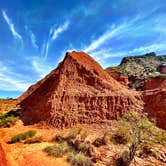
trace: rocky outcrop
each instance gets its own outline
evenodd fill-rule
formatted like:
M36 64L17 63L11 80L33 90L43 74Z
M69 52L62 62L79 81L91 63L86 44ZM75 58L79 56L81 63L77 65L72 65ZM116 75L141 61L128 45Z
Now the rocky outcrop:
M111 77L107 72L103 70L101 66L96 62L88 55L83 52L71 52L66 54L65 59L59 65L59 66L43 79L33 86L19 98L21 106L25 108L22 118L25 124L32 124L40 122L46 123L58 128L69 127L76 124L87 123L87 124L94 123L102 123L110 119L116 118L120 116L125 112L130 111L142 111L143 105L142 98L140 94L134 91L130 91Z
M127 87L129 86L129 77L126 75L117 71L118 70L117 67L110 67L105 70L112 76L110 77L112 77L116 80L123 85Z
M145 104L144 109L146 111L150 117L153 117L156 121L158 126L164 129L166 129L166 122L165 124L166 116L166 79L164 78L149 78L148 80L147 78L144 88L144 93L143 91L144 100Z

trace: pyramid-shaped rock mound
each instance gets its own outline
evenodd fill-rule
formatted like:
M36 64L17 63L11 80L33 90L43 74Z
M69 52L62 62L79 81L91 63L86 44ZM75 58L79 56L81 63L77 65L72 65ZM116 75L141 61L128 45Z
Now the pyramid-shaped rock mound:
M116 118L120 116L127 111L141 111L143 107L142 99L140 94L134 91L130 91L120 84L110 76L107 72L103 70L101 66L88 55L83 52L76 52L72 51L74 52L67 53L64 59L55 70L54 70L43 79L33 85L19 98L20 104L24 109L23 116L23 120L25 124L32 124L40 122L45 122L45 123L59 128L68 127L78 124L84 123L88 124L93 123L102 123L110 119Z

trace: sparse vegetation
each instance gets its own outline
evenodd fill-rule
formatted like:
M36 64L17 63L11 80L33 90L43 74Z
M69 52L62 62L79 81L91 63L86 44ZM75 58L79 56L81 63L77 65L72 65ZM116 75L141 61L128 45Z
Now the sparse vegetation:
M66 142L62 143L51 146L46 147L44 150L49 156L60 157L62 157L65 153L69 151L69 148Z
M115 143L120 144L126 144L131 141L131 136L129 132L125 126L120 126L112 137L112 141Z
M155 128L155 124L149 121L147 117L142 114L140 114L136 112L132 112L125 114L123 117L118 120L119 124L124 127L124 129L122 133L128 133L127 135L131 136L130 137L130 139L128 139L128 143L126 146L127 149L124 151L122 156L118 158L118 160L121 164L123 159L123 165L127 165L126 166L130 165L130 164L135 157L136 153L139 150L141 150L146 147L144 146L150 143L163 143L165 136L161 134L161 130L156 127ZM156 139L156 135L157 137L159 139ZM121 135L124 136L124 134Z
M12 116L9 117L7 117L0 119L0 127L9 127L13 125L14 125L17 120L18 119Z
M76 154L74 153L70 153L69 155L68 153L67 161L73 165L76 166L92 166L93 164L90 158L81 153Z
M99 147L103 145L105 145L105 141L104 141L103 137L101 138L96 138L94 142L93 143L94 146Z
M41 136L35 136L37 137L28 138L27 141L26 139L24 143L27 144L41 143L43 140Z
M8 143L10 144L22 141L22 140L26 140L32 137L36 134L36 131L32 130L30 130L24 133L21 133L12 137L10 141Z
M68 140L71 139L75 139L77 135L81 132L81 128L75 128L70 130L66 133L65 134L63 137Z
M43 150L48 154L48 155L56 157L60 157L69 152L71 152L76 155L76 157L77 158L68 157L72 160L69 161L74 161L73 164L81 164L85 162L85 163L88 161L82 161L85 159L90 159L93 149L92 145L91 145L87 142L85 142L85 140L89 133L88 132L83 130L84 129L77 128L73 128L75 129L72 129L62 135L57 135L53 140L57 142L58 142L58 144L51 146L48 147ZM77 154L78 154L79 154L78 157ZM83 157L85 158L82 158Z
M94 146L99 147L103 145L106 145L108 142L108 138L109 140L108 136L108 132L107 131L103 133L105 134L101 137L100 138L96 138L93 143Z
M152 139L153 143L157 143L162 145L166 145L166 132L164 130L160 129L155 129L154 135L153 135Z
M53 139L53 141L55 141L59 143L61 143L65 141L65 138L61 135L56 135Z
M16 108L14 109L13 109L9 111L4 113L0 113L0 127L9 127L15 124L15 123L20 115L20 111Z

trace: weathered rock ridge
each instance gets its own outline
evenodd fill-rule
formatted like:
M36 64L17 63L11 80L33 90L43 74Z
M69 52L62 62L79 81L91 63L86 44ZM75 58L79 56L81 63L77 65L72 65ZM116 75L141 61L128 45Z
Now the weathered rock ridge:
M112 78L107 72L103 70L101 66L96 62L88 55L83 52L71 52L67 53L64 59L55 70L54 70L43 79L36 84L32 86L19 98L20 104L25 110L22 118L25 124L32 124L40 122L44 122L53 126L61 128L65 127L69 127L76 124L87 123L101 123L111 119L117 118L127 111L142 111L143 106L142 97L139 93L129 90Z

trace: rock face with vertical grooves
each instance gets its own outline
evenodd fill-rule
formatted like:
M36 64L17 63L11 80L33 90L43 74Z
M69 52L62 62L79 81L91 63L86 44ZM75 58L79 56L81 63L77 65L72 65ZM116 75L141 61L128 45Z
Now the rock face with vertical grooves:
M148 113L149 116L154 118L156 120L157 124L157 126L162 127L160 128L166 129L166 94L166 78L151 78L147 79L144 87L143 96L145 104L144 107L144 111Z
M72 51L74 52L67 53L64 59L55 70L54 70L43 79L34 85L29 88L19 99L20 104L25 110L22 118L25 124L32 124L40 122L44 122L55 127L59 128L68 127L78 124L87 123L85 124L98 123L102 123L110 119L116 118L120 116L125 112L130 111L142 111L143 106L142 97L139 93L129 90L112 78L107 72L103 70L101 66L88 55L83 52L76 52Z

